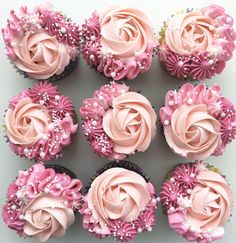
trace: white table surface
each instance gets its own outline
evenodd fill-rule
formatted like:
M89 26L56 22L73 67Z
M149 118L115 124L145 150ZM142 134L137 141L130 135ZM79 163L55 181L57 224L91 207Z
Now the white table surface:
M200 0L196 1L190 0L152 0L138 0L134 1L122 0L117 1L113 0L73 0L59 0L55 1L51 1L57 9L61 9L65 13L79 23L83 22L84 18L89 17L95 8L100 9L111 3L120 3L140 8L150 17L154 30L158 32L164 20L180 9L185 9L188 7L200 7L213 2L212 1ZM138 153L130 157L130 161L134 162L141 166L152 179L159 190L164 177L170 167L185 160L175 155L166 144L164 136L158 131L157 135L153 141L149 149L144 153ZM87 141L81 131L81 126L79 132L62 159L52 162L63 165L74 171L81 180L86 184L94 173L107 162L105 158L100 158L92 152ZM102 85L106 83L105 77L91 69L85 63L81 57L78 66L70 76L62 80L57 83L59 90L72 99L77 111L81 105L83 99L92 95L93 91L97 89ZM184 83L171 77L163 71L158 62L156 57L149 72L132 81L128 81L127 84L141 90L143 94L149 99L157 112L163 103L165 94L169 89L176 89ZM4 44L2 38L0 38L0 120L2 125L4 121L3 115L9 99L20 91L32 86L35 81L24 78L15 72L4 54ZM8 185L15 177L20 169L27 169L32 163L16 156L9 148L5 141L3 129L0 129L0 170L1 174L0 195L0 205L4 205L6 190ZM173 242L177 243L184 242L184 239L171 231L168 225L166 216L162 214L161 208L159 204L157 215L157 223L155 229L150 233L140 234L133 242L141 243L142 242L162 242L169 243ZM216 166L221 168L231 183L234 192L236 195L236 155L235 151L236 147L236 143L234 140L227 148L223 156L219 157L211 157L206 160ZM207 84L211 85L215 83L222 85L223 94L230 99L236 104L236 58L234 57L227 65L223 73L211 79ZM83 243L90 242L99 242L95 237L82 228L80 215L78 216L74 225L68 230L66 235L62 238L50 239L49 242L65 242L70 243L79 242ZM0 27L5 26L9 11L14 8L17 9L22 5L27 5L31 7L42 2L35 0L0 0ZM36 240L19 238L16 233L5 226L0 216L0 242L5 243L35 242ZM226 234L224 238L218 242L232 243L236 242L235 232L236 226L236 215L225 227ZM215 2L225 7L230 14L236 19L236 14L235 9L236 5L234 0L215 0ZM107 238L103 242L114 242L112 238Z

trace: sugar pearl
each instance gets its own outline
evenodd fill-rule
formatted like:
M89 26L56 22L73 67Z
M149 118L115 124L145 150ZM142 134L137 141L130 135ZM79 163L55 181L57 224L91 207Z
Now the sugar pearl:
M21 215L19 215L19 219L22 220L24 219L24 217L21 213Z
M158 202L162 201L161 200L160 197L157 197L156 200Z
M221 117L225 117L226 115L223 111L221 114Z
M44 158L45 154L45 152L41 151L39 155L40 155L41 158Z
M63 134L62 138L65 139L69 138L68 137L68 135L67 134Z
M56 95L55 98L55 100L60 100L60 96L58 95Z
M96 37L94 36L92 36L90 37L91 41L95 41Z
M49 188L46 187L44 190L45 193L49 193Z
M116 75L116 73L115 72L111 72L111 76L113 79Z
M190 175L191 178L194 178L195 176L194 172L193 174L192 172Z
M174 207L170 207L170 211L174 211L175 210Z
M92 54L88 57L92 60L94 60L95 56Z
M13 204L11 207L12 210L16 210L16 205Z
M60 29L61 33L66 33L66 28L63 27Z
M190 190L189 188L187 191L188 194L191 194L192 192L191 188Z
M40 105L44 105L45 101L44 103L44 100L41 100L39 101Z
M147 227L147 231L150 232L152 231L152 229L149 225L149 227Z
M98 107L98 103L94 102L96 103L93 103L93 107L95 108Z
M170 100L172 101L169 101L169 105L172 106L174 105L174 101Z
M183 61L179 61L178 64L178 65L182 67L184 65Z
M93 120L95 121L92 121L92 125L94 126L97 125L97 121Z
M106 148L103 147L101 150L103 154L104 153L106 152Z
M189 98L187 101L189 105L190 103L190 106L193 102L193 99Z
M215 62L213 60L209 60L208 63L210 65L211 65Z
M167 120L165 120L164 123L165 126L168 126L169 125L169 121Z
M29 149L27 148L24 149L24 154L28 154L29 153Z
M142 228L139 228L137 229L138 233L142 233Z

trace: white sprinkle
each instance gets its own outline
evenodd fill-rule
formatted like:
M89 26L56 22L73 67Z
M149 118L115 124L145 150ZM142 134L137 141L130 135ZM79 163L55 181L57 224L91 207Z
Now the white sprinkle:
M111 72L111 76L113 79L116 75L116 73L115 72Z
M188 102L189 106L190 105L193 103L193 99L189 98L187 102Z
M181 68L184 64L183 61L179 61L178 64Z
M93 105L94 108L98 107L98 103L95 102Z
M49 193L49 188L46 187L44 190L45 193Z
M66 139L68 138L68 135L67 134L63 134L63 137L61 138Z
M106 148L103 147L101 150L103 154L104 153L106 152Z
M194 178L195 176L194 172L193 174L192 172L190 175L191 178Z
M223 111L221 114L221 117L225 117L226 115Z
M190 190L189 188L187 191L188 194L191 194L192 192L191 188Z
M168 126L169 125L169 121L167 120L165 120L164 123L165 126Z
M139 228L137 229L138 233L142 233L142 228Z
M40 155L41 158L44 158L45 154L42 150L39 155Z
M66 33L66 28L63 27L60 29L61 33Z
M60 96L58 95L56 95L55 98L55 100L60 100Z
M44 100L40 100L40 103L39 101L40 105L44 105L45 101L44 103Z
M170 100L169 103L170 106L173 106L174 105L174 101Z
M94 58L95 58L93 54L92 54L88 57L92 60L94 60Z
M21 213L21 215L19 215L19 219L22 220L24 219L24 217Z
M152 229L149 225L149 227L147 227L147 231L150 232L152 231Z
M161 200L160 197L157 197L156 200L158 202L162 201Z
M91 41L95 41L96 37L94 36L92 36L90 37Z
M26 149L25 147L24 152L25 155L29 153L29 149L27 147Z
M95 120L93 121L92 122L93 127L94 126L97 125L97 121Z
M173 177L171 177L170 180L172 183L175 182L175 178Z
M209 60L208 63L210 65L211 65L215 62L213 60Z
M16 205L13 204L11 207L12 210L16 210Z
M170 211L174 212L173 211L175 210L173 206L171 208L170 206Z

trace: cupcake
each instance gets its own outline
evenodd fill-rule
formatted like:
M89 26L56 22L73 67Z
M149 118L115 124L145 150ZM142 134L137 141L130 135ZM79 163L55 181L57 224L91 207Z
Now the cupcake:
M11 229L16 231L19 236L27 238L32 237L43 242L52 237L61 237L65 234L67 229L75 222L75 213L80 209L82 201L82 197L80 192L82 187L82 182L78 179L76 179L73 173L64 167L55 165L45 167L44 165L39 163L34 165L25 171L20 171L16 180L9 185L7 192L7 199L5 204L2 209L2 214L5 224Z
M228 99L221 95L221 88L217 85L207 88L203 83L195 86L189 83L186 83L177 91L170 90L166 95L165 100L165 106L161 108L159 113L166 140L171 149L177 154L183 157L194 160L202 160L212 155L218 156L222 154L227 146L236 136L236 115L234 105Z
M159 59L164 68L173 76L179 79L204 80L209 79L216 74L220 74L225 67L227 61L229 61L232 57L235 46L234 42L236 38L236 34L233 28L234 19L226 13L224 8L214 4L211 5L197 10L189 9L186 11L181 11L174 15L166 22L164 24L160 33L159 43L157 49Z
M92 66L97 69L98 72L103 73L106 77L110 77L116 80L127 78L128 79L134 79L141 73L147 72L151 65L153 51L155 44L155 40L149 19L141 10L134 8L115 6L109 6L109 7L99 12L95 11L89 19L85 20L85 22L82 26L80 34L81 36L81 52L87 64Z
M62 156L63 149L71 143L71 138L72 134L76 133L78 125L76 121L76 116L72 102L68 97L61 95L57 89L57 87L45 81L41 81L33 87L23 91L12 98L9 102L9 106L6 112L5 119L6 135L10 148L19 156L37 161L46 162L53 159L56 159Z
M37 6L31 10L25 6L20 8L18 12L11 10L9 20L8 18L6 28L2 29L3 38L6 46L6 55L15 66L18 72L22 73L26 77L30 77L37 80L58 80L68 75L75 67L78 59L79 41L79 27L70 19L65 16L59 11L54 10L51 4L47 3L48 4Z
M112 82L101 87L99 90L95 91L93 97L85 99L81 108L80 111L83 121L82 127L84 132L87 137L94 152L103 157L106 157L110 160L119 160L123 159L128 155L134 154L136 151L143 152L147 150L156 133L156 114L149 101L141 94L130 90L130 88L124 84L119 84L115 82Z
M80 212L83 218L83 227L90 232L95 235L99 240L109 236L114 237L114 239L122 242L126 242L134 239L137 234L146 231L152 231L156 221L155 213L157 205L157 200L155 196L155 188L149 179L144 175L142 170L136 165L132 163L124 161L118 162L110 162L97 172L87 189L86 195L84 197L84 202Z
M162 184L160 195L162 206L167 214L170 228L174 230L178 234L182 235L187 241L195 241L199 243L208 243L223 238L224 234L224 226L230 219L233 202L233 194L231 189L224 176L218 171L220 170L206 163L200 162L196 162L194 163L187 163L176 166L174 170L169 174L169 178Z

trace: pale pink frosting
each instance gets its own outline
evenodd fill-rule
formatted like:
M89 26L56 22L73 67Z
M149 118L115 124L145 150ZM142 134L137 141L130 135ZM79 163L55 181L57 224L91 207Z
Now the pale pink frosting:
M165 39L166 43L170 49L172 51L179 54L192 54L201 51L205 50L206 51L211 50L213 46L215 30L214 25L214 20L209 17L205 16L200 12L192 11L194 12L183 13L173 16L170 20L166 29L165 35Z
M33 78L38 79L46 79L56 74L58 75L62 73L67 65L69 64L70 58L67 46L61 42L57 40L56 36L51 36L44 32L33 33L29 33L24 36L21 41L17 42L14 48L14 51L17 57L14 63L18 68L26 73Z
M190 197L191 205L188 209L187 216L187 220L190 225L196 229L200 228L203 230L214 230L221 226L226 224L230 217L230 212L232 205L233 201L233 197L232 192L229 186L223 177L219 174L211 171L206 170L200 172L197 177L198 184L193 190Z
M183 104L183 105L176 109L173 114L171 120L171 124L167 126L164 126L164 131L167 142L169 145L176 153L181 155L181 156L196 160L201 160L213 154L218 146L221 140L220 135L220 130L221 126L219 121L217 121L214 117L207 113L208 109L205 104L201 104L188 106Z
M115 58L120 59L127 59L133 57L137 51L140 54L146 51L149 43L154 41L154 38L149 20L145 14L141 11L137 9L133 8L126 8L115 6L111 6L99 13L99 17L101 32L101 45L103 49L102 52L112 54Z
M138 93L134 92L128 92L119 96L112 101L112 109L107 110L103 118L103 126L104 130L108 136L113 140L114 146L113 150L117 153L123 153L128 154L132 153L136 151L145 151L149 146L152 140L156 133L156 116L155 112L150 103L144 96Z
M144 210L149 201L150 196L148 191L147 184L143 177L135 172L122 168L111 168L106 171L97 177L92 183L88 193L88 208L92 211L92 215L100 224L102 228L106 228L107 224L109 224L109 220L121 220L129 222L133 220L137 219L143 209Z
M60 201L60 198L53 197L42 193L35 197L24 209L24 216L25 224L23 229L25 234L29 236L35 237L37 239L41 241L47 241L51 237L60 237L64 235L68 227L74 223L75 219L74 213L72 209L66 207L62 201Z
M48 110L45 106L38 104L33 103L31 99L27 97L18 102L14 109L8 109L6 115L5 122L7 130L7 135L9 139L13 144L24 145L32 145L38 141L42 137L47 134L48 130L48 126L51 120L51 116L49 115Z

